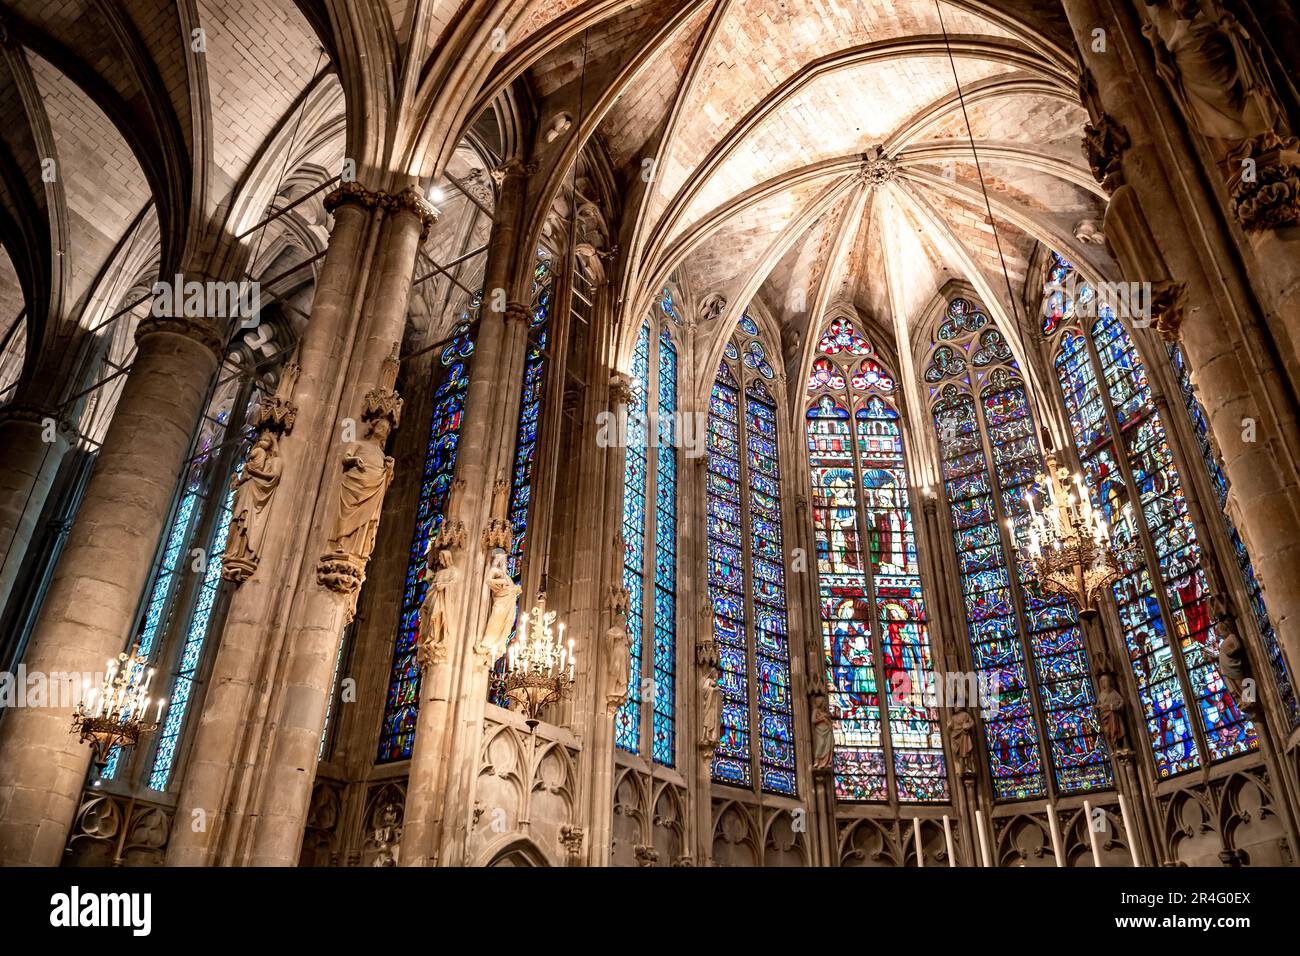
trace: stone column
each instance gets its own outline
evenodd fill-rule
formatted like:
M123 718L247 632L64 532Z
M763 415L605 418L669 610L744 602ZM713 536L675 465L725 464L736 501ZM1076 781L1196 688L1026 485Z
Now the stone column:
M5 449L6 467L0 470L0 614L4 610L50 490L70 443L72 428L58 409L26 404L14 403L0 409L0 448Z
M477 641L485 597L483 586L486 564L478 544L486 522L493 477L494 450L491 440L501 395L509 388L499 369L506 336L507 301L516 270L523 198L526 184L526 167L516 160L504 165L483 283L483 301L461 428L456 470L457 487L449 502L446 523L463 532L469 547L457 556L460 599L455 645L447 649L445 661L433 663L421 677L421 699L409 773L403 830L401 865L428 866L437 862L440 836L449 809L446 800L447 759L454 729L461 721L460 712L474 694L470 672L481 669L472 648ZM478 702L479 727L484 703Z
M125 648L161 532L222 345L206 322L169 317L144 319L136 330L138 349L77 516L33 632L25 660L28 671L102 673L105 662ZM91 757L90 748L70 734L71 708L17 708L0 723L0 865L56 865L60 860Z
M326 201L335 216L326 258L316 289L309 322L298 351L296 383L291 390L292 419L284 420L277 446L282 468L280 483L268 508L267 526L255 569L242 575L223 574L239 583L232 597L192 749L189 756L167 856L168 865L207 865L229 862L229 836L238 829L240 780L262 753L257 742L258 680L281 637L292 588L303 560L311 513L295 504L318 499L322 455L334 437L340 368L345 367L351 350L355 296L373 251L374 229L366 246L367 230L378 197L353 183L334 192ZM196 816L204 824L195 829Z
M1066 0L1064 5L1086 68L1080 86L1092 119L1084 141L1094 173L1112 193L1104 229L1126 279L1152 282L1154 323L1165 335L1179 337L1231 487L1229 509L1250 551L1280 638L1293 667L1300 655L1300 539L1300 443L1294 384L1284 374L1284 357L1266 333L1267 325L1255 303L1260 297L1241 267L1238 252L1224 231L1216 197L1186 171L1197 162L1195 152L1177 116L1171 113L1162 81L1146 68L1146 45L1127 5L1111 0ZM1108 30L1107 53L1093 50L1093 29Z
M366 293L367 304L345 379L347 383L340 410L354 422L356 442L341 443L337 434L326 449L320 497L317 501L286 634L286 660L274 710L274 730L259 787L259 811L253 828L250 861L253 865L292 866L299 857L336 658L344 626L351 618L373 544L373 536L358 532L346 553L336 549L344 470L351 467L344 458L376 453L362 444L378 445L380 452L388 434L376 430L383 422L400 422L401 401L393 389L397 372L395 352L403 336L417 251L435 218L433 210L412 186L384 201L388 209Z

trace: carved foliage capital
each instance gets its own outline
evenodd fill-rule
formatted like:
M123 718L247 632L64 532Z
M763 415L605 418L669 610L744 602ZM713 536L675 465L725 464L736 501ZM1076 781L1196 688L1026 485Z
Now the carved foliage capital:
M1247 141L1237 155L1233 174L1228 184L1231 210L1238 223L1248 232L1258 232L1295 226L1300 222L1300 157L1295 140L1285 141L1273 134L1266 134Z
M163 333L182 336L191 339L211 351L219 360L223 353L221 337L211 323L203 319L184 316L164 316L149 315L140 321L135 332L136 343L143 343L144 339L152 335Z

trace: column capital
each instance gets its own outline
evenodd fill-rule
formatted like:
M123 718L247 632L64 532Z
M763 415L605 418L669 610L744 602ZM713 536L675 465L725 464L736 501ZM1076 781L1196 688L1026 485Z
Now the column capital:
M147 337L163 333L182 336L191 339L211 351L219 361L223 356L223 345L220 335L210 322L205 319L186 316L154 315L150 314L140 321L135 332L135 338L138 345Z
M491 178L497 186L501 186L507 177L527 177L538 170L538 163L527 163L517 158L513 158L505 162L491 171Z
M531 318L532 310L528 305L515 301L511 301L507 303L504 315L507 322L517 322L528 325Z
M337 208L349 204L358 206L366 210L371 210L383 204L385 193L369 190L356 180L341 182L337 188L326 195L322 203L327 213L333 214Z
M408 186L394 194L387 194L384 203L390 214L405 212L416 216L421 222L420 240L423 242L440 217L439 211L413 186Z
M47 421L52 420L58 434L66 439L70 439L75 432L73 424L58 406L49 406L41 404L14 402L0 408L0 425L11 422L31 425L42 428Z

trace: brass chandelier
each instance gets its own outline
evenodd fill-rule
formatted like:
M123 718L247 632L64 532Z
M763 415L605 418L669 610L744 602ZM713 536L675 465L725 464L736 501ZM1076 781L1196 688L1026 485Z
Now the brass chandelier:
M564 638L564 622L556 622L557 612L546 610L546 595L542 592L534 609L520 616L517 639L508 646L504 686L507 697L518 704L530 730L535 729L545 708L563 698L573 684L575 665L573 640Z
M1113 548L1110 530L1100 512L1093 507L1081 474L1073 474L1073 491L1067 484L1071 477L1068 469L1057 465L1055 453L1050 450L1046 454L1045 473L1037 474L1036 483L1046 496L1042 508L1036 508L1032 490L1025 493L1029 519L1027 540L1019 548L1022 565L1029 569L1043 592L1063 595L1075 605L1082 616L1097 614L1099 597L1125 572L1120 556ZM1007 522L1013 541L1017 538L1013 520ZM1129 515L1132 505L1125 505L1125 516Z
M165 700L159 697L154 721L148 721L148 709L151 702L148 693L155 669L147 667L147 659L140 655L137 643L130 653L120 653L115 660L109 660L101 687L88 690L73 712L71 733L79 733L79 743L91 742L96 770L103 771L113 748L135 745L142 734L156 730L161 720Z

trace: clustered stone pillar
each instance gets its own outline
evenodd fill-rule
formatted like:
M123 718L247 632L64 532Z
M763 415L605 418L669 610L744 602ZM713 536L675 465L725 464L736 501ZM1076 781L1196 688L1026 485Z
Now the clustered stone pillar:
M1228 215L1221 197L1188 173L1198 163L1193 141L1158 72L1151 69L1152 53L1130 6L1111 0L1066 0L1064 5L1086 68L1080 86L1092 119L1084 142L1095 174L1112 193L1104 229L1127 280L1153 283L1155 327L1180 341L1231 487L1229 508L1248 547L1280 639L1294 668L1300 657L1300 527L1300 430L1297 426L1295 388L1285 375L1286 346L1270 338L1259 300L1285 301L1252 288L1250 275L1240 265L1242 252L1223 225ZM1095 29L1105 30L1109 40L1101 50L1093 41ZM1179 69L1192 68L1185 57ZM1194 30L1187 43L1199 42Z
M408 867L451 863L442 849L465 835L462 828L448 823L447 814L463 804L450 791L460 786L453 755L476 751L486 703L488 673L493 663L475 651L485 621L487 549L483 533L488 523L497 451L492 437L502 434L500 415L505 382L515 381L502 371L508 364L508 317L526 317L528 311L517 303L507 303L510 291L516 284L519 238L528 167L517 160L504 164L483 282L484 294L460 433L456 489L450 499L445 521L466 542L464 551L456 554L460 575L456 626L449 630L458 637L440 662L429 657L427 670L422 663L420 704L408 780L400 864Z
M248 794L248 778L261 753L260 728L265 709L260 678L274 671L293 588L303 562L315 556L305 552L312 510L299 505L319 497L323 457L336 435L335 413L341 387L338 370L347 364L360 303L357 298L373 250L379 219L378 196L351 182L330 195L326 203L334 218L326 259L315 292L310 318L297 354L297 377L281 416L285 424L276 443L281 464L280 484L268 506L267 524L255 569L237 580L186 770L167 856L168 865L228 865L233 862Z
M299 857L335 664L344 627L351 618L373 544L392 459L382 459L388 432L400 422L401 401L394 390L397 371L397 351L404 332L417 252L436 216L413 186L386 198L387 215L382 226L340 404L341 418L326 447L321 484L286 631L284 671L276 689L272 735L257 789L259 800L248 861L254 865L291 866Z
M220 340L207 322L179 317L146 318L136 330L138 349L81 505L36 624L25 659L28 672L97 674L125 647L159 539L220 352ZM71 735L71 707L15 708L0 725L0 865L55 865L60 861L91 758L90 748Z

